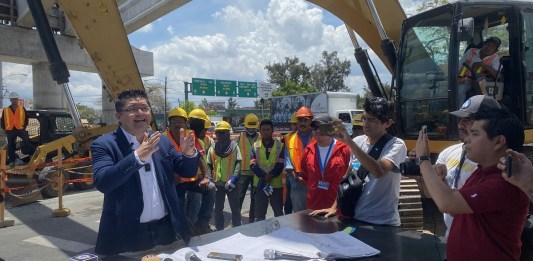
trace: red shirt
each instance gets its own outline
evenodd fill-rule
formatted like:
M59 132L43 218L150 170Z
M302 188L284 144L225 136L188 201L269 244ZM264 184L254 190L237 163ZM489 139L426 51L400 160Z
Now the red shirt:
M330 208L336 200L339 184L343 176L345 175L350 164L350 151L349 147L340 141L336 141L325 167L324 176L321 171L316 141L312 141L305 149L302 156L301 165L301 176L307 184L306 208L314 210ZM327 190L318 187L320 181L328 182Z
M521 243L521 235L525 222L529 204L529 198L520 189L504 180L501 176L501 172L495 165L486 168L478 167L459 191L474 213L455 215L449 235L447 247L447 259L451 261L460 260L519 260Z

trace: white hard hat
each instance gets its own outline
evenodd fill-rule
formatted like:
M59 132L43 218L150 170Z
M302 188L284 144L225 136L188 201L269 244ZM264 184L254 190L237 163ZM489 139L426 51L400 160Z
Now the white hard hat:
M19 94L16 92L10 92L9 97L9 99L16 99L20 98Z

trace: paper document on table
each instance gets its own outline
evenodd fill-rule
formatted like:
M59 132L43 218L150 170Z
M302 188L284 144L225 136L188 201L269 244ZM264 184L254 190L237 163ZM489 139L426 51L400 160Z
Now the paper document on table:
M181 260L185 260L185 256L189 251L193 251L200 259L207 260L207 255L211 252L216 252L242 255L244 260L264 260L264 249L272 249L283 252L300 255L312 259L324 259L365 257L380 254L379 250L373 248L343 232L338 232L331 234L319 234L305 233L289 228L282 228L269 234L258 237L250 237L239 233L212 243L201 246L194 246L180 249L172 254L162 254L158 255L161 259L168 258L176 261Z

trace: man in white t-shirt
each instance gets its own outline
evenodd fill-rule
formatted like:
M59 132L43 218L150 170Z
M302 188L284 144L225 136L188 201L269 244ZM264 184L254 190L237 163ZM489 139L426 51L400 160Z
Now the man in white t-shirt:
M465 156L463 148L463 143L459 143L448 147L440 153L435 165L433 167L438 175L450 186L450 188L458 190L463 186L472 173L477 167L477 163L471 161ZM470 98L466 101L459 110L449 113L460 118L458 126L460 138L463 142L468 135L473 122L469 117L472 114L484 109L491 108L500 108L499 102L488 96L478 95ZM447 229L445 236L448 237L449 232L454 217L447 213L443 213L443 216Z
M349 146L351 151L351 161L352 165L357 162L369 172L360 197L355 208L355 219L374 224L385 225L400 226L401 223L398 208L401 175L399 169L400 163L404 162L407 149L403 140L393 137L387 142L383 148L379 158L377 160L371 157L368 152L381 138L387 134L386 130L392 123L392 104L385 99L375 97L365 100L364 108L364 112L362 116L364 135L358 136L352 140L340 121L335 123L336 132L339 134L334 137ZM311 213L313 215L324 213L329 216L334 213L334 207L324 210L318 210Z

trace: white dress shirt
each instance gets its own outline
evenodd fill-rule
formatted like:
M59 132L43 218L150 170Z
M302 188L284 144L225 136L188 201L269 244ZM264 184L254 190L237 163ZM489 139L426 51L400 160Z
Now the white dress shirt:
M143 165L139 170L139 174L141 183L144 204L143 211L140 217L140 222L144 223L163 218L168 213L165 207L164 203L155 173L155 169L152 157L149 158L143 163L135 151L134 153L136 160ZM131 144L134 151L141 145L135 137L122 128L123 131L128 141ZM149 164L149 171L146 171L144 164Z

